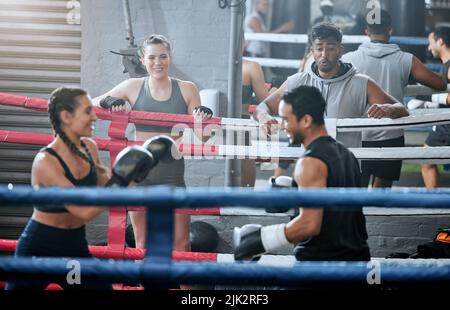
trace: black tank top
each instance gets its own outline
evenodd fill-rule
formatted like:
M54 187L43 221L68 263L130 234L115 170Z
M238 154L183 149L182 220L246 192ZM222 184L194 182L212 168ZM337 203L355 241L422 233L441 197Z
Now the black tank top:
M365 222L365 218L362 212L362 208L342 209L338 207L330 209L324 209L320 234L297 245L295 249L295 255L298 260L328 260L332 261L341 260L370 260L370 254L367 242L368 237ZM344 145L328 136L324 136L315 140L307 147L303 157L313 157L319 159L327 165L328 169L327 187L360 187L361 181L360 167L356 158Z
M41 152L47 152L53 156L57 158L63 169L66 177L75 187L80 186L97 186L97 176L95 167L91 164L89 173L84 177L80 179L76 179L71 172L68 166L58 154L55 150L49 147L46 147L41 150ZM68 212L66 208L62 205L34 205L34 209L35 208L40 211L50 213L61 213ZM92 161L89 153L88 155Z
M448 61L442 65L440 72L445 78L448 84L450 81L448 77L449 72L450 68L450 60ZM439 125L446 130L444 131L446 132L450 132L450 124Z

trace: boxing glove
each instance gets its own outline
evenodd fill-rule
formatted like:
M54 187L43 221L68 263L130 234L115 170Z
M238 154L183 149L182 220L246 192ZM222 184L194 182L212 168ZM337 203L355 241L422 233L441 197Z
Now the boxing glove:
M198 112L196 111L202 112L212 117L213 115L213 111L209 108L205 106L198 106L194 108L194 112Z
M113 107L122 106L126 104L126 101L120 98L108 96L104 98L99 102L99 103L101 107L106 109L110 109Z
M293 178L292 177L284 176L281 176L277 177L270 177L269 182L270 187L274 189L290 188L292 187L297 188L297 184ZM269 207L264 210L268 213L284 213L288 212L291 208L273 208Z
M151 153L141 146L132 146L124 149L118 154L112 169L112 178L107 182L106 186L111 186L115 185L122 186L128 186L132 182L138 183L144 180L148 173L157 163L154 159Z
M177 150L176 145L174 140L168 136L160 135L161 136L156 136L147 140L142 146L151 153L156 163L160 161L168 163L172 161L181 157Z
M248 224L241 227L242 228L235 227L233 231L233 236L234 256L236 260L249 259L255 259L265 253L269 253L282 247L290 244L285 235L285 228L286 224L280 224L267 226L263 226L256 224Z

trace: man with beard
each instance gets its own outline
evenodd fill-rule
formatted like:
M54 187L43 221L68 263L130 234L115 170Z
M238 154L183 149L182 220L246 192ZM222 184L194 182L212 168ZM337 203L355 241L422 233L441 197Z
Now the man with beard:
M339 60L343 54L342 35L340 29L333 24L324 22L315 25L311 32L312 50L314 61L305 72L296 73L288 78L279 89L259 104L254 114L255 118L261 123L268 134L274 133L278 123L271 115L277 113L281 97L286 91L290 91L302 85L312 86L319 89L326 101L325 117L341 119L346 118L362 118L366 117L377 118L397 118L409 115L407 109L393 97L384 92L378 84L365 75L359 74L351 64L343 63ZM336 137L338 141L342 142L346 147L361 147L361 132L339 132Z
M298 216L288 223L266 226L254 224L245 225L241 228L235 228L233 236L235 249L234 254L236 259L251 259L290 244L296 244L295 253L297 260L354 261L370 261L370 254L367 242L367 233L362 208L342 209L336 207L327 209L317 208L302 208ZM306 86L301 86L296 89L285 94L280 105L279 113L283 120L283 126L289 138L291 143L303 144L306 150L296 164L293 185L299 188L354 187L359 187L361 183L360 167L356 158L346 147L329 136L324 124L324 112L326 108L326 102L317 88Z

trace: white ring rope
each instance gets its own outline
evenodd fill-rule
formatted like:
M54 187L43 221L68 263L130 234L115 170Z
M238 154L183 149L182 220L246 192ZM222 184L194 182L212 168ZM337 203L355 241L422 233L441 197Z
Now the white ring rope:
M450 259L394 259L376 258L372 258L370 263L379 263L393 265L410 265L427 267L440 266L450 266ZM297 261L293 255L262 255L260 259L257 262L257 264L280 267L291 267L296 264L300 264L302 263ZM227 264L235 262L233 254L218 254L217 259L217 263L223 263Z
M252 61L260 64L261 66L266 67L278 68L297 69L297 71L300 67L301 62L300 60L292 59L282 59L270 58L248 57L243 57L244 59Z
M250 41L257 41L277 43L286 43L305 44L309 42L309 37L305 34L284 34L262 33L245 33L245 40ZM368 37L363 35L344 35L342 41L343 44L358 44L370 41Z
M304 153L304 149L299 147L288 147L275 144L266 145L260 144L248 146L224 145L214 145L204 144L202 150L198 150L194 152L189 151L180 151L186 159L198 159L203 158L214 159L225 158L252 159L264 161L295 161ZM403 160L409 163L431 163L435 164L450 163L450 147L392 147L387 148L349 148L358 160Z
M422 109L419 111L414 111L413 115L396 119L383 118L383 119L366 118L344 119L326 119L328 126L336 127L337 132L354 132L368 130L395 130L413 127L427 127L450 123L450 109L436 109L432 110ZM248 119L221 118L221 125L224 129L237 130L249 130L249 127L258 127L261 125L256 121ZM281 123L281 118L277 120Z
M409 96L428 95L443 93L447 92L448 94L450 91L450 84L447 85L447 90L445 91L437 91L431 88L421 85L410 85L405 88L405 91L404 96Z

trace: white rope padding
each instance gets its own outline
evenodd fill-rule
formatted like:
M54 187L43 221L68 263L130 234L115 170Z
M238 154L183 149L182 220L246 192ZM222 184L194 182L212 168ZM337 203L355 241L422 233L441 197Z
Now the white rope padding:
M450 266L450 259L388 259L382 258L372 257L370 262L376 262L384 264L395 265L399 265L410 264L422 266L425 268L428 266ZM297 263L301 264L301 262L297 262L293 255L262 255L257 264L280 267L291 267ZM225 263L227 264L235 262L233 254L218 254L217 259L217 263Z
M277 161L279 160L296 161L303 153L305 149L297 147L287 147L274 144L268 145L259 144L250 146L222 145L214 145L214 154L183 154L186 159L221 159L225 158L229 159L233 158L244 159L253 159L265 161ZM450 147L398 147L394 148L349 148L358 160L403 160L409 163L426 163L441 164L450 163Z
M394 148L349 148L354 153L355 157L361 160L403 160L409 163L422 163L443 164L450 163L450 147L398 147Z
M244 59L258 63L262 66L265 67L280 68L295 69L299 70L301 62L300 60L290 59L283 59L269 58L247 57L243 57Z
M289 212L283 213L268 213L263 210L265 209L259 209L243 207L221 207L220 210L220 215L223 216L252 216L273 217L287 217L293 215L294 215L294 211L292 210L287 211Z
M245 40L252 41L258 41L278 43L288 43L305 44L309 42L308 35L304 34L284 34L262 33L245 33ZM368 36L360 35L344 35L342 41L343 44L358 44L371 41Z
M409 116L396 119L383 118L383 119L366 118L344 119L326 119L328 127L335 124L336 130L339 132L354 132L368 130L395 130L413 127L427 127L450 123L450 109L439 109L431 110L423 109L418 112L414 112ZM222 128L233 130L250 130L250 127L259 127L260 125L257 121L246 119L222 118L221 123ZM278 118L279 124L282 120Z
M447 85L447 90L445 91L438 91L428 87L421 85L410 85L405 88L405 92L404 95L407 96L429 95L437 94L441 93L450 92L450 84Z

